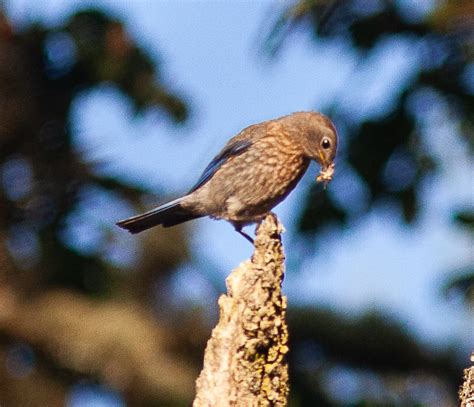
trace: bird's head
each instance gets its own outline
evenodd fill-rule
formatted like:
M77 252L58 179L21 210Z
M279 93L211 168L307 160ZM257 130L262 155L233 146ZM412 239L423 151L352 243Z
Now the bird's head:
M319 163L321 167L320 173L317 178L317 182L323 182L325 186L331 181L334 171L334 161L336 154L338 141L336 129L330 119L320 113L312 112L303 112L294 114L299 132L303 150L306 157Z

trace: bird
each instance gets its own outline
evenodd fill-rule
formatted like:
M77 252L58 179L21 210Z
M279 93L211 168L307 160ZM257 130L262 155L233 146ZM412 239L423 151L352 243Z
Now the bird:
M336 128L329 118L319 112L308 111L295 113L249 126L228 141L221 151L209 163L196 183L187 194L142 214L117 222L118 226L135 234L156 226L170 227L195 219L207 216L213 219L223 219L231 223L236 231L253 244L253 239L241 228L254 223L258 225L273 208L287 197L305 173L311 161L319 163L321 168L316 180L323 183L325 187L333 177L338 140Z

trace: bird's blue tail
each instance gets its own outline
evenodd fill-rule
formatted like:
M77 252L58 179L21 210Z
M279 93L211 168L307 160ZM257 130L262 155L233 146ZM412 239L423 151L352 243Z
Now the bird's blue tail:
M160 225L164 227L168 227L201 217L204 215L197 214L188 209L183 208L180 204L182 198L180 198L165 204L145 213L117 222L118 226L129 231L130 233L135 234L143 231L155 226Z

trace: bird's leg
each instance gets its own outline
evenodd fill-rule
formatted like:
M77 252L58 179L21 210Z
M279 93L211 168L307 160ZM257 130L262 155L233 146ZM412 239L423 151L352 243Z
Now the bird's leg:
M254 245L254 240L246 233L242 231L242 226L235 226L235 230L240 234L253 245Z

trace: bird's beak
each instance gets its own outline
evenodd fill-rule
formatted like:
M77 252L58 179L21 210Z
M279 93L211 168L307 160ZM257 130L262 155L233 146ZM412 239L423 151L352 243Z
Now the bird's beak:
M319 160L323 171L327 169L328 165L326 161L326 159L322 151L320 151L318 152L319 156L320 160Z

